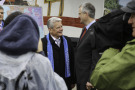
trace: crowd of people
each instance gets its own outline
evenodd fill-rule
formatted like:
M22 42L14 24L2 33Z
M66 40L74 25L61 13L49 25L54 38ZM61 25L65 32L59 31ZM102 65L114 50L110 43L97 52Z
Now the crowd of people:
M39 34L39 29L36 21L30 16L18 11L12 13L3 21L3 9L0 5L0 89L3 90L72 90L76 84L77 90L135 90L135 77L134 79L135 71L134 73L135 65L135 39L134 41L135 34L135 0L132 0L124 7L98 19L97 21L95 18L95 7L89 2L84 3L79 6L78 11L80 23L84 24L84 27L75 48L73 46L70 37L63 35L63 30L62 19L57 17L53 17L49 18L47 22L47 26L49 33L45 37L41 38Z

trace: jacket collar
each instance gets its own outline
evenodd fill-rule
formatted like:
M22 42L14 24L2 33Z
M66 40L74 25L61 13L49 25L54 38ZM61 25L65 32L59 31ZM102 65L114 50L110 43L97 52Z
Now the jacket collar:
M84 39L88 36L90 31L91 31L94 26L94 23L93 23L86 32L82 39L80 41L80 38L77 44L77 48L81 43L83 40L84 42ZM84 29L84 28L83 27L83 29Z
M127 41L127 44L135 43L135 39L134 39L130 41Z
M51 36L49 32L49 38L52 45L56 42L55 41ZM63 41L62 36L61 38L60 36L61 42L62 44Z

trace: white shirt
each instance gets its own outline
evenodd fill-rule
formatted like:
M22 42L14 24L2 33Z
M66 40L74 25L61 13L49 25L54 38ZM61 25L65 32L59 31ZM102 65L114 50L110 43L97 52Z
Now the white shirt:
M86 26L87 31L91 25L97 21L94 20Z
M55 42L55 45L56 43L59 48L60 46L61 41L60 37L57 39L51 35L51 36Z

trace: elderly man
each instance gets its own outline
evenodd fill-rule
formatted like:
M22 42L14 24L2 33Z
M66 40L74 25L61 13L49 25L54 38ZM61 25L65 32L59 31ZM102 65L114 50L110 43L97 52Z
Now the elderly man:
M74 53L72 45L70 38L69 38L65 36L63 36L63 32L62 21L61 19L56 17L53 17L49 19L47 23L48 31L49 29L49 34L45 37L42 39L43 45L43 50L45 53L45 57L46 55L49 59L52 65L54 71L62 77L65 81L68 88L68 90L71 90L74 86L75 82L74 73Z
M135 73L135 39L132 40L127 42L125 46L121 50L113 48L110 48L105 51L96 66L96 67L91 76L91 82L95 88L96 87L99 90L135 90L135 77L134 79ZM121 9L125 12L125 16L127 14L131 14L131 15L128 21L128 24L131 24L132 30L132 36L135 37L135 0L133 0L129 2L126 7L124 7Z

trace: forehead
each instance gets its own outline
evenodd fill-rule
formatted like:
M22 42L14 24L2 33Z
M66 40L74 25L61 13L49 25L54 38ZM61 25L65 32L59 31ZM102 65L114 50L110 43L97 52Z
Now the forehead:
M54 26L57 26L62 25L62 22L60 21L56 22L54 22Z

